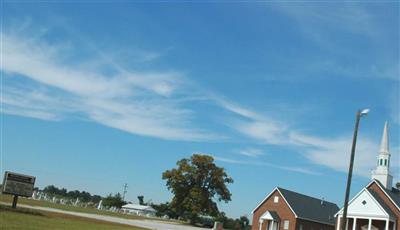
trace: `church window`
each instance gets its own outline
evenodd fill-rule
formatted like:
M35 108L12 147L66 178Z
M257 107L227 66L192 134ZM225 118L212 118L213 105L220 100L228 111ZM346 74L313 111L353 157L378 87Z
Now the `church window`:
M282 229L287 230L289 229L289 220L284 220L284 227L283 225L284 228Z
M387 166L387 159L385 159L385 166Z
M383 163L383 160L381 158L380 160L380 164L382 167Z
M279 198L280 197L276 196L274 198L274 203L278 203L279 202Z

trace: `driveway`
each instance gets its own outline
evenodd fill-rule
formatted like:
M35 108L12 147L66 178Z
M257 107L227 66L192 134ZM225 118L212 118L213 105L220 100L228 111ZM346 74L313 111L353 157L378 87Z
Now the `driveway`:
M206 230L205 228L201 228L183 225L175 224L169 222L153 220L140 220L128 219L110 216L96 214L84 213L80 212L66 211L58 209L45 207L25 205L23 204L18 204L18 207L20 207L32 209L58 213L77 216L87 218L122 224L127 225L140 227L157 230ZM0 204L11 205L10 203L0 202Z

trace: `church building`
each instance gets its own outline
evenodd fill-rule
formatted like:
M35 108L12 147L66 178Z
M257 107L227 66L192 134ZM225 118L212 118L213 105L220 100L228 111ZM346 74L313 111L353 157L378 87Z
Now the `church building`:
M372 181L367 185L353 198L349 201L347 218L348 218L346 229L349 230L400 230L400 188L393 188L393 178L390 173L391 157L389 150L388 125L386 121L384 128L379 153L377 159L376 169L372 171L371 177ZM343 207L336 215L336 229L339 230L343 222Z
M386 121L384 127L380 147L376 163L376 169L371 172L371 181L353 198L349 202L348 209L346 230L400 230L400 187L393 188L393 177L390 172L391 160L391 155L389 150L388 125ZM339 208L333 203L322 200L277 187L269 194L265 198L253 211L253 219L252 230L340 230L343 219L343 208L339 210ZM396 162L397 166L400 162Z
M252 230L335 230L335 214L339 209L336 204L291 191L277 187L253 210L253 219Z

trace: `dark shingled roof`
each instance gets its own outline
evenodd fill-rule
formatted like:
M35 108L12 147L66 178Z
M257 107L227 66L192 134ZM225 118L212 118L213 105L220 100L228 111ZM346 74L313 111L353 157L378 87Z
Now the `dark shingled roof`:
M391 217L394 219L396 219L396 215L392 212L390 208L385 202L374 190L370 189L367 190L372 194L372 195L375 199L381 206L389 215Z
M276 221L280 221L280 218L278 214L274 211L269 211L269 212L274 220Z
M400 208L400 190L399 190L395 188L390 189L386 189L380 181L376 180L373 181L377 183L379 183L378 184L382 190L383 189L387 194L393 201L397 206L398 207Z
M396 189L397 188L392 188L392 190L386 190L386 191L390 197L399 208L400 206L400 190Z
M307 220L329 224L334 225L335 221L334 215L340 210L336 204L319 199L308 196L281 188L278 188L281 193L298 217L298 218Z

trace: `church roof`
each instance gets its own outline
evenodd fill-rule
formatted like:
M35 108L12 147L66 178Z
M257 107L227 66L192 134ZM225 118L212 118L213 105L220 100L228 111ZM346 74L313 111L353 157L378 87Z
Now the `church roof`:
M333 203L305 195L285 189L277 187L253 210L253 214L275 191L278 191L294 214L296 218L330 225L334 225L335 223L334 215L339 209L337 205Z
M400 190L396 189L397 188L386 189L381 182L377 180L373 180L367 187L369 187L370 184L374 182L378 184L379 186L393 202L397 207L400 211Z
M294 211L298 218L312 221L330 224L335 224L334 214L339 210L338 206L336 204L302 194L281 188L278 188L281 193Z
M378 193L374 191L375 190L369 188L368 190L369 192L374 198L388 214L388 215L394 219L396 219L396 215L392 212L390 208L385 202L378 194Z
M386 188L388 194L390 197L399 208L400 206L400 190L393 188L391 190L387 190Z

